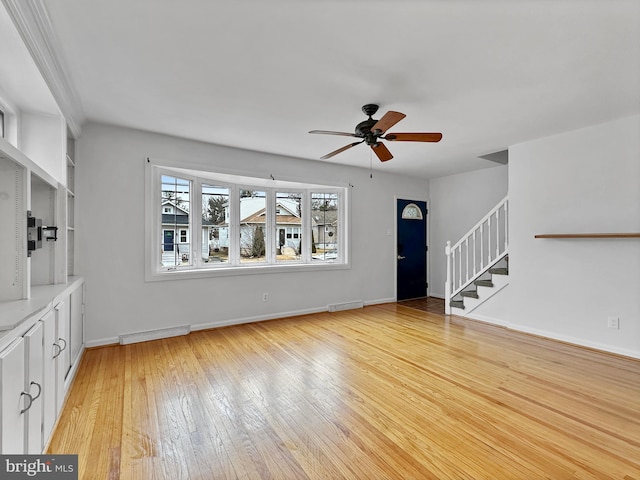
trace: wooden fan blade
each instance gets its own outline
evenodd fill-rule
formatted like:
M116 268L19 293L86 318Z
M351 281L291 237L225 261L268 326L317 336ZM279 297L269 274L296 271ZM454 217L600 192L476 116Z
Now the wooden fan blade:
M401 120L407 116L402 113L393 111L389 111L384 114L382 118L375 123L371 128L371 131L374 132L379 131L379 133L384 133L388 129L395 125Z
M389 160L393 158L393 156L384 144L383 144L379 142L372 145L371 146L371 147L374 152L382 162L388 161Z
M442 138L442 133L390 133L383 137L385 140L394 141L405 141L428 142L439 142Z
M355 142L353 143L340 148L321 157L321 159L327 159L332 157L349 149L363 142L364 140L360 142Z
M359 136L352 133L340 132L331 131L319 130L313 130L308 132L308 133L313 134L322 134L333 135L344 136L357 137Z

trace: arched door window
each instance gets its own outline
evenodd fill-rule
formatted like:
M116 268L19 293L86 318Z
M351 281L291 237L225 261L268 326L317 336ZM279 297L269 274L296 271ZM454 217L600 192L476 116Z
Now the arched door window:
M402 211L401 218L404 219L408 219L423 220L423 215L421 210L415 203L411 203L406 205Z

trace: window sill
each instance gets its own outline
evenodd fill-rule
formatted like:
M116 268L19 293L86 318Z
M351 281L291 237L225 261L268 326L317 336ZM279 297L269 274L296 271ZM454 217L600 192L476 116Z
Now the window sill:
M186 269L179 269L168 271L159 271L151 272L147 271L145 277L145 282L166 281L219 277L268 274L298 272L308 272L338 270L342 270L351 269L350 264L346 263L320 263L316 264L294 264L272 265L230 266L222 266L214 268Z

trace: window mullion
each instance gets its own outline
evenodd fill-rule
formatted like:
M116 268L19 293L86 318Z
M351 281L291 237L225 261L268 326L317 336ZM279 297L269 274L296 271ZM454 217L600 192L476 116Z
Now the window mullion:
M203 233L202 220L203 213L202 208L202 181L197 177L193 182L191 203L193 206L192 210L193 212L191 220L192 224L190 228L191 233L190 238L190 249L193 260L192 263L194 267L201 268L203 263L202 254L202 237Z
M233 185L230 192L229 215L229 261L230 265L236 266L240 264L239 254L240 250L239 246L240 242L239 208L240 202L239 196L241 191L237 185Z
M269 258L268 263L272 264L276 264L276 250L278 243L276 239L278 238L278 223L276 202L278 201L278 196L276 190L270 188L269 193L270 197L269 202L270 207L268 219L269 225L269 232L272 232L269 236Z
M301 224L301 230L302 242L301 247L302 263L309 263L311 260L311 243L312 239L311 216L311 211L310 190L303 190L301 211L302 215Z

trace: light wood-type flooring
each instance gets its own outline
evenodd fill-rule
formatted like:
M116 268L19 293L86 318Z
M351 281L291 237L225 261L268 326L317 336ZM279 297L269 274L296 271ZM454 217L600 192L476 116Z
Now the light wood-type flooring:
M80 479L367 479L523 479L613 479L640 480L640 362L398 304L387 304L348 311L303 316L196 332L186 336L124 346L110 346L86 351L48 451L79 454Z

